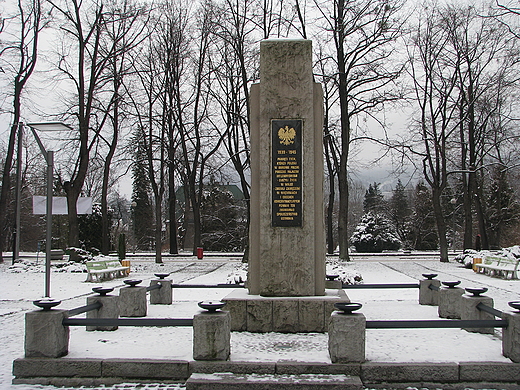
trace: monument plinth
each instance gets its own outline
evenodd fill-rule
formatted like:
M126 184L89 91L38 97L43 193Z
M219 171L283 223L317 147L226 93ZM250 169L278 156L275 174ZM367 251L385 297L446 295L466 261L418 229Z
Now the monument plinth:
M227 302L226 309L231 312L231 330L259 332L323 332L327 330L328 319L336 302L350 302L342 290L325 290L325 236L323 194L323 96L321 85L314 82L312 67L312 42L308 40L277 40L263 40L260 45L260 83L251 86L250 102L251 112L251 180L248 285L249 295L244 291L235 291L223 299Z

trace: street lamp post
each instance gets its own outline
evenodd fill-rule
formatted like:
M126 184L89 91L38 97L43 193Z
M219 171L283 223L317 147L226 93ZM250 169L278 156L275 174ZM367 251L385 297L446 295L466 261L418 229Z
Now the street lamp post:
M51 253L52 231L52 217L53 195L53 177L54 155L54 151L46 150L37 133L36 130L46 131L72 130L69 126L60 122L43 122L41 123L29 123L27 124L35 138L40 150L46 161L47 165L46 212L46 250L45 273L45 297L50 297L50 275ZM21 179L17 178L17 195L18 193L17 203L19 203L21 183ZM18 221L16 230L16 239L19 240L20 234L20 223ZM16 221L20 220L20 207L16 208ZM20 130L23 135L23 123L20 123ZM17 170L21 166L19 160Z

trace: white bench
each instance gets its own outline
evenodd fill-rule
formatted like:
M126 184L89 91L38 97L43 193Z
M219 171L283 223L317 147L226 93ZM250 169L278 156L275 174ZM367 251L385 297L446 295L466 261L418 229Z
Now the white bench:
M89 282L98 282L102 280L108 279L112 279L118 277L123 277L127 275L127 271L129 270L129 266L122 266L120 262L116 260L95 260L86 262L87 271L88 273L86 281Z
M483 260L483 262L474 264L474 265L478 270L480 272L487 273L492 276L497 275L512 279L518 279L517 273L520 259L512 259L504 257L490 256L486 256Z

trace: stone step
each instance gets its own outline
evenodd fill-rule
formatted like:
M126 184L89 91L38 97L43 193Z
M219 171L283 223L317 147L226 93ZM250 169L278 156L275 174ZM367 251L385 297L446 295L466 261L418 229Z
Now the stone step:
M245 389L250 390L269 390L273 389L277 390L281 389L302 390L330 390L334 389L349 390L363 390L363 385L359 377L346 375L314 374L285 375L275 374L245 374L223 373L201 374L203 373L193 373L186 383L186 390L241 390Z

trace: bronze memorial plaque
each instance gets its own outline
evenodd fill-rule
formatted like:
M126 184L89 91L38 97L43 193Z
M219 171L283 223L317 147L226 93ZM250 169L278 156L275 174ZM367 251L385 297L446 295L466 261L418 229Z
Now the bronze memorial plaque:
M273 153L272 160L272 226L277 227L302 227L302 178L301 174L302 152L302 119L292 119L290 120L272 120L272 149Z

